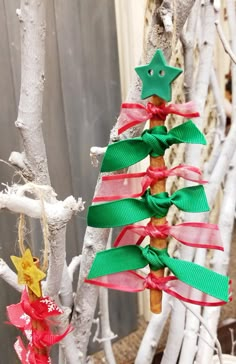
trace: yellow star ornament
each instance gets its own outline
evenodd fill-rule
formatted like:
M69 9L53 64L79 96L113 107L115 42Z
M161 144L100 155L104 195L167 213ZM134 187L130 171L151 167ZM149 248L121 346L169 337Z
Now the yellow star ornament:
M46 274L36 267L30 250L28 249L27 248L22 257L11 256L11 259L18 272L18 283L21 284L26 284L33 292L37 297L41 297L41 291L40 282L44 277L45 279Z

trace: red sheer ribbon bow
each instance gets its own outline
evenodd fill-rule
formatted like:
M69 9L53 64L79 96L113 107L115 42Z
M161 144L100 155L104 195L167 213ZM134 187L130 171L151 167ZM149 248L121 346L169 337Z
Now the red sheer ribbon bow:
M202 292L199 290L191 287L183 282L179 280L174 276L171 276L159 278L155 277L152 273L148 274L146 277L139 274L133 271L127 271L103 276L89 280L87 279L84 281L90 283L100 286L108 288L130 292L137 292L142 291L147 288L149 289L160 290L165 292L174 297L189 303L195 304L203 306L217 306L222 305L227 303L218 299ZM229 287L229 291L231 292L231 287Z
M135 244L139 246L147 235L154 238L165 238L170 235L183 244L188 246L200 248L206 248L213 249L224 250L222 244L220 233L219 229L217 225L213 224L194 222L185 222L174 226L170 226L167 224L156 226L149 224L145 226L136 224L125 226L121 231L114 243L114 247Z
M120 174L105 176L102 177L102 181L98 189L94 198L93 197L93 202L97 202L113 200L130 197L134 198L142 196L148 187L155 183L157 181L168 177L169 176L176 176L184 178L188 180L202 184L208 182L203 180L202 179L201 171L196 167L183 164L170 169L164 168L153 168L149 167L146 172L127 174Z
M197 117L201 114L196 110L196 105L191 100L190 102L181 104L171 104L167 105L164 103L158 106L148 102L146 106L141 104L135 103L122 103L121 107L121 111L118 120L118 134L120 134L129 128L146 121L152 118L156 118L160 120L165 120L168 114L174 114L186 117Z

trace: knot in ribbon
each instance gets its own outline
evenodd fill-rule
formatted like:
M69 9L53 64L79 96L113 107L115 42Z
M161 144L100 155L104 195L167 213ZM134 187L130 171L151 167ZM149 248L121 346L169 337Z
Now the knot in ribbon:
M146 171L146 175L153 181L150 183L155 183L157 181L165 178L168 177L170 171L165 167L160 168L156 168L148 167Z
M172 204L174 201L174 196L170 198L167 192L163 192L157 195L151 195L150 193L150 189L148 189L144 195L144 197L143 197L149 209L153 211L154 216L162 216L162 217L167 215L168 210Z
M166 249L160 250L150 246L151 245L147 245L146 247L142 249L142 254L150 266L151 269L154 270L164 269L165 268L165 264L163 264L162 260L162 256L165 255L169 256Z
M172 145L174 141L172 140L171 135L167 135L167 130L165 126L158 126L151 129L144 130L144 131L141 136L142 139L145 144L146 142L148 149L149 147L149 154L154 157L157 156L163 155L165 150L171 145Z
M166 117L168 114L167 108L165 104L166 103L163 103L157 106L150 102L148 102L146 106L146 109L151 117L149 118L161 119L159 120L165 121Z
M119 141L109 145L108 146L102 162L101 172L109 172L125 168L134 164L140 161L150 154L154 157L164 155L166 149L174 143L185 143L206 144L205 138L191 120L190 120L176 127L167 132L166 126L157 126L149 130L145 130L140 137L129 139Z

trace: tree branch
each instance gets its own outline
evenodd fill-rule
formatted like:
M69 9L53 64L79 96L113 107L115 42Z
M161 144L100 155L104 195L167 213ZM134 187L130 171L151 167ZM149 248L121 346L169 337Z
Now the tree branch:
M25 287L18 284L18 279L16 273L11 270L4 260L0 259L0 277L5 281L11 286L18 291L21 292L23 291L24 288Z

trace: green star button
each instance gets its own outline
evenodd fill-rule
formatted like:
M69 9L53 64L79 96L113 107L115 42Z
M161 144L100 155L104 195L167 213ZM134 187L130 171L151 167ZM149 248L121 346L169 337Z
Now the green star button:
M142 100L151 96L155 95L166 101L171 101L171 83L182 73L182 69L174 67L168 65L161 49L158 49L149 64L136 67L135 70L141 79L143 83L141 96Z

